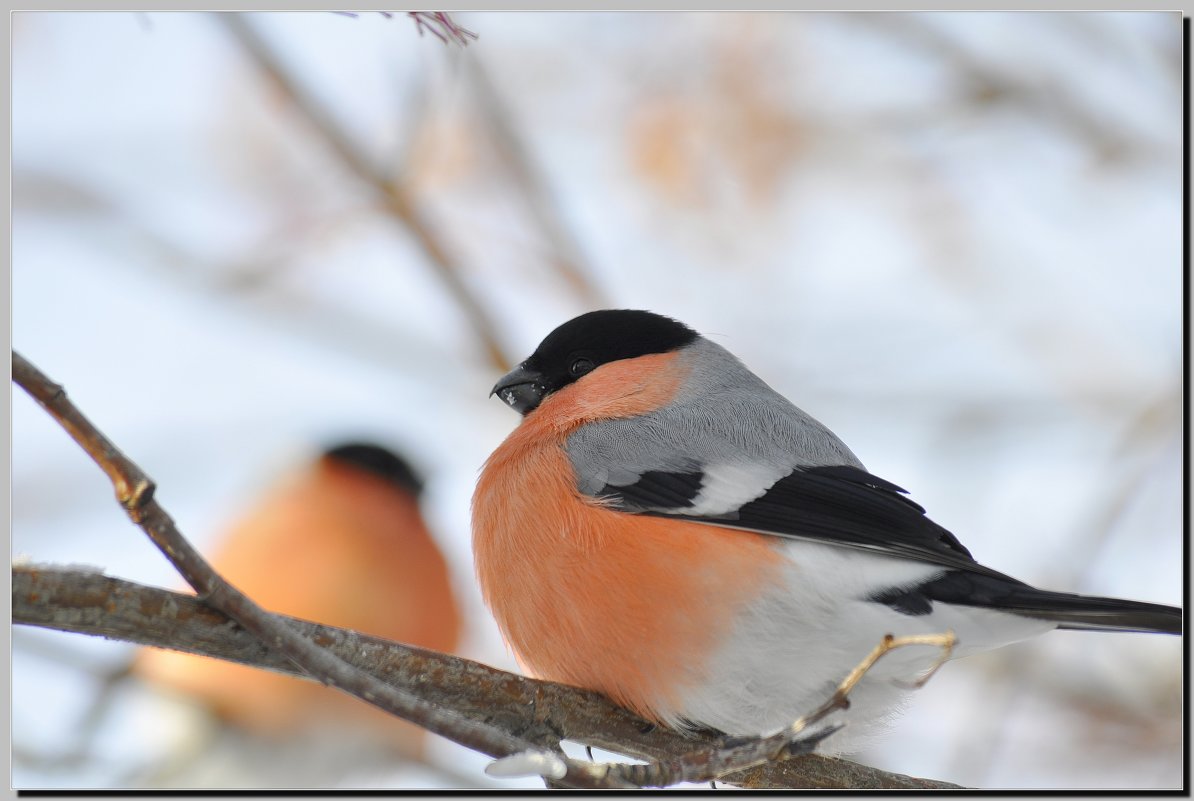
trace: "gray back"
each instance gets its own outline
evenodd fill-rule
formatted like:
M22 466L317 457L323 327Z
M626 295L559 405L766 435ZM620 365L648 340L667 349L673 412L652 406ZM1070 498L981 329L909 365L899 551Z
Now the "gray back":
M646 471L685 472L708 471L710 467L739 468L779 478L798 466L847 465L862 468L862 463L829 429L779 395L728 351L702 336L679 352L691 369L675 400L664 409L635 417L588 424L573 432L566 444L581 492L595 496L607 485L629 485Z

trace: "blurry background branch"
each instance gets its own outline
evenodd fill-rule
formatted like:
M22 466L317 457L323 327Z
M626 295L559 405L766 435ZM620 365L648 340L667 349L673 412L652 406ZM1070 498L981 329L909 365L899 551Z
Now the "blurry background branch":
M716 739L705 735L688 738L649 723L592 692L520 676L457 657L420 649L355 632L284 617L289 625L341 658L403 690L520 736L542 741L564 739L643 759L674 758L701 746L716 746ZM148 587L98 573L45 566L17 566L12 571L13 622L190 652L307 678L295 665L218 611L191 596ZM893 774L843 760L806 756L725 776L722 780L750 787L921 789L957 787L951 784Z
M308 245L310 240L274 234L231 263L208 259L157 230L147 219L124 208L101 190L81 185L70 176L35 170L18 170L13 175L13 192L20 196L23 211L64 216L85 216L104 225L106 247L129 247L149 253L145 273L167 279L189 293L197 291L225 301L251 319L270 321L287 334L319 345L336 345L344 357L397 374L407 371L428 376L451 355L439 339L416 332L405 331L365 315L323 295L303 292L277 279L277 274L297 257L296 251ZM444 391L465 391L453 384L470 376L456 371L440 371L434 375ZM330 227L342 221L324 219L321 226ZM345 216L359 214L359 209L353 208Z
M449 246L427 218L418 201L407 191L401 176L387 178L384 172L335 119L329 111L288 72L264 40L255 32L241 13L220 13L219 18L270 82L314 128L349 169L360 179L380 195L384 208L417 242L446 289L461 307L491 362L498 370L505 372L513 363L503 347L494 321L462 273L461 267L451 255Z
M1155 144L1123 128L1111 119L1090 109L1072 88L1057 84L1049 76L1020 74L1008 66L995 66L939 29L931 19L900 13L846 14L850 22L880 30L888 38L921 50L949 66L951 74L960 82L966 104L978 108L1006 103L1018 106L1031 115L1055 124L1077 141L1092 149L1098 158L1109 162L1132 158L1155 158ZM1068 29L1089 35L1099 30L1079 26Z
M35 637L25 636L19 631L12 631L12 642L17 646L48 661L82 670L95 685L96 691L90 703L78 711L78 715L71 730L72 738L63 744L53 753L41 753L14 745L13 756L15 761L36 765L42 769L64 769L84 764L94 758L93 740L116 699L115 689L131 677L132 663L127 659L106 667L87 665L77 652L58 643L45 641Z
M608 303L600 291L589 278L590 271L584 261L579 243L562 219L558 201L551 192L548 179L540 168L503 96L479 56L464 61L486 130L498 150L552 251L555 268L586 306L594 308L606 307Z

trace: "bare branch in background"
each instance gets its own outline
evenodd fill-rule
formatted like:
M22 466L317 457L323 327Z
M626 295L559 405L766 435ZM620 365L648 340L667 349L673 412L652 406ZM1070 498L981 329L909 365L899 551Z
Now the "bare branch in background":
M87 701L71 727L71 736L67 741L59 743L59 750L52 754L37 753L27 748L14 748L13 755L15 759L43 770L55 770L85 765L94 760L94 741L99 729L115 702L116 692L132 675L132 659L125 658L110 666L97 665L82 657L78 649L65 647L62 643L27 635L21 637L21 632L13 631L12 636L14 648L78 672L97 685L95 692Z
M880 29L893 40L902 41L947 63L952 71L965 81L970 100L975 104L1014 101L1041 119L1052 121L1092 149L1100 159L1111 160L1132 156L1148 156L1155 151L1154 142L1143 141L1114 124L1114 120L1098 116L1066 89L1048 81L1038 73L1029 80L985 63L957 41L926 22L920 15L904 13L855 13L842 16L846 20Z
M607 304L601 292L588 277L590 272L581 253L579 244L562 219L551 193L548 180L536 162L510 112L508 105L491 79L485 66L474 58L464 61L481 111L487 124L486 129L518 186L535 220L553 252L552 264L586 307L599 308Z
M1158 41L1149 46L1135 37L1123 35L1123 30L1104 24L1106 18L1098 15L1066 14L1064 18L1066 26L1074 36L1085 40L1089 48L1102 52L1112 52L1116 51L1149 64L1158 76L1163 76L1175 94L1182 92L1184 83L1184 74L1182 52L1182 39L1183 14L1176 12L1168 15L1171 35L1167 41Z
M648 760L673 759L696 748L716 746L718 740L705 734L689 737L652 725L594 692L516 675L458 657L429 651L351 631L290 618L281 618L299 632L336 655L399 688L468 715L484 719L509 730L550 732L552 736ZM307 678L293 663L196 597L141 585L94 572L48 567L15 567L12 576L13 622L185 651ZM842 760L815 756L804 756L727 775L720 779L749 787L918 789L949 788L956 785L893 774Z
M106 231L128 237L137 248L143 249L150 258L130 258L127 264L149 267L153 273L182 284L183 291L201 291L236 303L237 310L255 321L268 320L280 329L321 346L333 345L357 361L396 375L417 375L448 392L474 392L479 377L462 370L433 370L452 356L442 343L419 332L404 331L352 311L322 295L306 293L275 279L279 266L292 256L289 248L302 247L306 239L287 240L280 251L263 243L258 250L229 264L206 258L180 246L111 196L81 185L68 176L22 169L13 173L14 209L58 217L67 214L87 215L103 221ZM110 248L108 240L99 240L97 247Z
M1086 519L1079 522L1078 530L1085 533L1084 548L1067 562L1067 584L1081 588L1115 534L1124 531L1118 524L1134 500L1144 494L1149 478L1162 469L1167 454L1178 447L1183 429L1183 412L1185 408L1183 382L1175 376L1175 382L1153 398L1142 400L1119 439L1104 468L1108 476L1104 484L1105 490L1093 506Z
M361 180L379 194L384 210L413 237L447 290L460 306L493 365L504 373L513 363L503 349L496 325L480 300L461 275L461 268L450 256L446 241L433 227L416 200L400 182L387 178L384 172L351 138L348 133L333 117L288 71L263 39L256 34L240 13L228 12L217 17L237 40L260 70L271 82L311 124L345 165Z

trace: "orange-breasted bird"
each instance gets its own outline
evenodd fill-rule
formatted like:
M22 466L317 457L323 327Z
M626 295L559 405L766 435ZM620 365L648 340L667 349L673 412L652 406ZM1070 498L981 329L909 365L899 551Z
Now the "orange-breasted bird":
M268 610L444 652L453 652L459 640L460 619L446 564L419 511L420 479L405 461L390 451L369 443L349 443L329 449L315 461L274 488L229 530L211 558L218 572ZM219 660L148 648L139 654L136 669L141 676L204 700L220 718L261 735L282 737L312 725L330 722L371 727L409 755L418 754L423 731L348 695L313 682Z
M531 356L497 383L492 392L522 415L522 421L485 463L473 497L473 545L480 586L506 640L525 669L541 677L597 690L648 718L674 728L701 727L743 737L777 731L826 701L846 674L885 636L955 632L957 657L1058 629L1181 633L1182 611L1169 606L1040 590L978 563L954 535L929 519L900 487L871 473L829 429L778 394L726 350L678 321L646 311L604 310L584 314L552 330ZM849 752L897 709L910 684L940 657L937 648L896 650L880 661L851 694L847 728L824 743L827 751Z

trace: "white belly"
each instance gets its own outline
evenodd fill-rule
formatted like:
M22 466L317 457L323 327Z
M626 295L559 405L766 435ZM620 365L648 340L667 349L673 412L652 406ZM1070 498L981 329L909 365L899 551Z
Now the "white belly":
M877 591L901 584L913 584L943 572L943 568L830 545L793 541L786 544L788 587L770 592L740 611L730 637L707 665L707 679L682 697L680 708L669 712L674 726L685 720L736 735L768 734L783 728L827 701L841 680L889 633L896 636L953 631L958 639L954 658L1010 643L1052 630L1053 623L972 607L934 603L932 613L912 617L865 598ZM833 714L822 725L846 721L846 727L825 741L820 751L828 754L856 752L866 738L878 732L899 710L910 684L936 663L941 650L930 646L907 646L883 656L850 695L851 708Z

